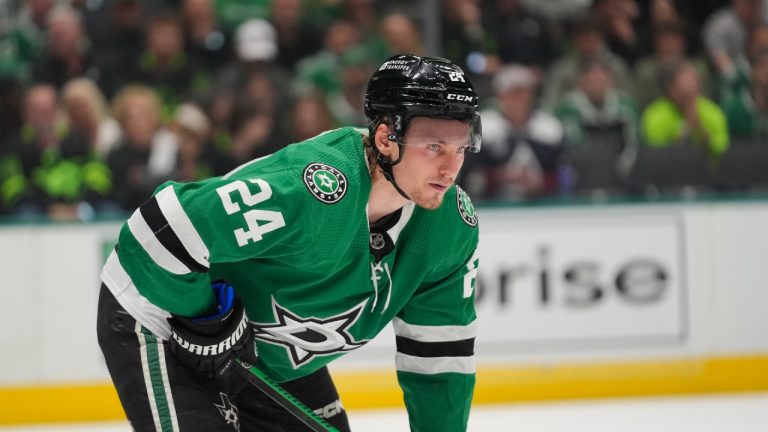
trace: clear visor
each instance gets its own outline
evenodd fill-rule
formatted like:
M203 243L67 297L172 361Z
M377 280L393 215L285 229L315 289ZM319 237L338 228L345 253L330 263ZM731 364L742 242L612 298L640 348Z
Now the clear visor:
M401 139L400 144L407 146L429 148L436 153L445 151L450 147L455 147L455 152L459 154L464 154L468 152L477 153L480 151L481 143L481 123L479 115L474 114L470 121L460 120L464 123L460 130L453 127L448 127L440 129L440 133L436 135L434 127L425 129L421 128L415 129L411 119L409 122L408 133ZM457 120L451 116L449 120ZM465 125L469 126L468 130ZM445 117L437 117L442 119Z
M469 144L468 151L472 153L479 153L481 148L482 140L482 127L480 115L476 113L470 121L470 131Z

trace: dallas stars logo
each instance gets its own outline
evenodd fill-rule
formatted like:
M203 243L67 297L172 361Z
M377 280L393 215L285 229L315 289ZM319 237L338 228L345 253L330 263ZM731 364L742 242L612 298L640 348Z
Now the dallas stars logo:
M310 361L316 356L331 355L356 349L368 342L368 340L356 341L347 331L358 319L366 301L343 313L327 318L301 317L278 304L273 297L272 303L274 317L277 323L259 323L251 322L255 327L255 338L272 344L284 346L290 355L291 362L295 369Z
M476 211L467 193L462 189L458 186L456 186L457 194L457 204L459 212L462 218L466 224L473 227L477 225L478 220Z
M340 171L332 166L320 163L311 163L304 169L303 176L303 181L311 193L319 200L327 204L332 204L337 202L342 199L347 190L347 180L345 175Z
M238 418L238 408L230 402L228 395L220 391L221 404L212 404L218 409L220 413L224 418L227 425L233 425L234 429L239 432L240 430L240 426Z

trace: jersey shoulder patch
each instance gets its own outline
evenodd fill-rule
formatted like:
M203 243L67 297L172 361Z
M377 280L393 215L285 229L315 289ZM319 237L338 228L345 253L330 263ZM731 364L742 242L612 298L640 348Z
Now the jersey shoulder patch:
M468 225L472 227L476 227L478 222L477 213L467 193L457 185L456 188L456 202L458 211L463 221Z
M304 168L302 177L305 185L311 194L320 201L326 204L334 204L340 201L345 195L347 191L347 177L342 171L328 164L317 162L311 162Z

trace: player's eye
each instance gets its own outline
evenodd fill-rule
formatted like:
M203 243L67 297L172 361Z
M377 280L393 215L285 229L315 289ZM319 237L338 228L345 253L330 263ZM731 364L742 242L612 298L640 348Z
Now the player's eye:
M439 144L435 143L429 143L431 144L427 144L427 150L431 152L438 152L441 150L441 146Z

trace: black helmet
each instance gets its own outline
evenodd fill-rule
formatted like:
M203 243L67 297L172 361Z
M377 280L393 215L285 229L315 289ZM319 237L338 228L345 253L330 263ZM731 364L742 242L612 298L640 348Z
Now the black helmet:
M365 99L365 114L369 121L372 135L378 119L386 115L393 126L397 143L401 144L410 119L417 116L463 120L470 122L472 135L468 150L474 153L479 152L481 143L480 119L477 113L478 105L478 98L470 82L460 67L445 59L433 57L423 57L412 55L397 55L388 59L372 76L368 84Z

